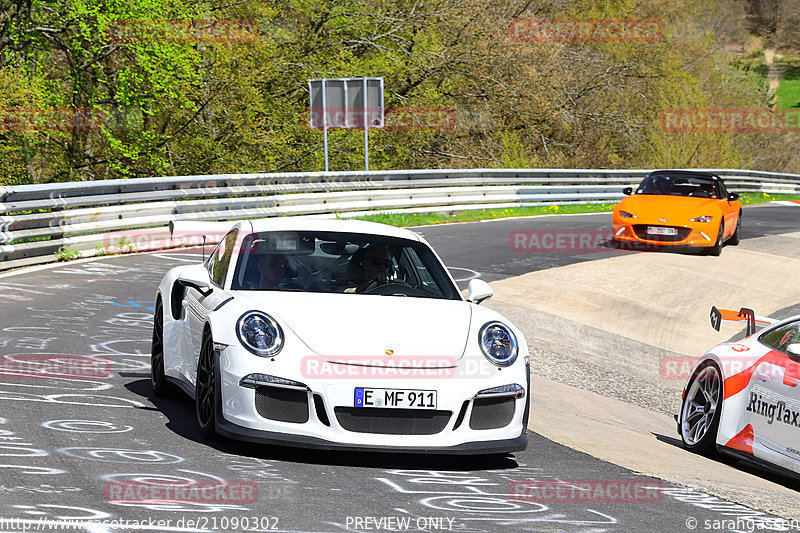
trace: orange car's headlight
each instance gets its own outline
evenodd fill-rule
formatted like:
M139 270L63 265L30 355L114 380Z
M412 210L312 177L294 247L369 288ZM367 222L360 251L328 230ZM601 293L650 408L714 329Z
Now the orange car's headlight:
M696 218L690 219L690 221L695 222L711 222L713 218L712 216L702 216Z
M622 218L637 218L637 216L633 214L623 210L621 210L620 209L619 214Z

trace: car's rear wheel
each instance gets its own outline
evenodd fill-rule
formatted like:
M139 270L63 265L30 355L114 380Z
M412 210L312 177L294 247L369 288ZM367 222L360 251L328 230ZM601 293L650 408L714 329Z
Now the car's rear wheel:
M218 403L216 387L216 364L213 346L213 340L209 331L204 334L198 363L195 396L196 414L199 427L202 434L207 438L213 438L215 434L216 411Z
M708 255L716 256L720 256L722 251L723 243L723 237L724 225L720 222L717 238L714 245L708 249Z
M156 396L164 397L168 395L170 391L170 387L165 377L163 343L163 306L160 296L157 301L154 316L154 321L151 348L151 380L153 392Z
M716 451L716 438L721 414L723 386L719 367L713 361L707 361L698 367L689 383L681 406L680 423L680 433L684 447L696 453L710 455Z
M736 228L733 234L728 241L728 244L735 246L740 243L740 232L741 228L742 214L740 210L737 219L737 223Z

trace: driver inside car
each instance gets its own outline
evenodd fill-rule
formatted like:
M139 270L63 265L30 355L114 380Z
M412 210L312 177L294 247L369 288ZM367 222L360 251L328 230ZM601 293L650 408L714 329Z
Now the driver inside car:
M356 257L358 253L357 251L351 261L355 260L362 273L361 278L356 287L348 289L344 292L363 292L372 285L378 285L388 282L390 277L393 272L393 262L388 248L383 245L373 244L363 249L363 254L360 260Z
M362 260L361 265L364 271L363 283L367 284L373 281L380 275L387 276L391 273L391 269L393 264L388 250L385 246L374 245L367 248L364 259Z

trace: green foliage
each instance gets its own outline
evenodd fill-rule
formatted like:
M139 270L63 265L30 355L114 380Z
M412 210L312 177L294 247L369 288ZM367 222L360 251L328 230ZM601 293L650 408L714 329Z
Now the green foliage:
M59 262L60 261L68 261L76 259L81 257L81 251L77 250L71 250L67 248L60 248L55 254Z
M536 168L530 155L527 151L524 145L520 140L517 133L513 132L506 132L502 135L501 142L503 149L502 163L501 168Z
M664 109L739 107L760 108L767 103L762 46L745 53L743 44L753 39L744 26L726 22L744 8L734 0L708 2L656 0L652 2L580 0L568 3L476 2L472 0L438 0L434 2L362 0L248 0L230 3L176 0L35 0L8 5L0 30L0 160L4 170L0 185L76 180L215 173L319 170L323 167L322 132L307 128L307 79L325 77L384 76L387 109L421 119L428 110L451 112L454 121L370 131L371 169L474 167L754 167L787 171L797 170L792 139L780 134L666 132L658 121ZM508 37L511 19L528 17L559 18L652 18L661 21L665 31L661 41L542 43L519 41ZM363 136L361 131L331 131L330 158L333 170L363 169ZM217 28L232 28L235 20L247 22L232 39L187 31L216 21ZM787 81L778 103L800 101L800 90ZM780 28L791 28L794 14L781 11Z

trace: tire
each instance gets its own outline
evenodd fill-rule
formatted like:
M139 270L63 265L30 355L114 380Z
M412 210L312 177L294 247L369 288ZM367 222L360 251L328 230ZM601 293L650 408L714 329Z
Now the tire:
M720 369L714 361L707 361L698 367L687 386L680 413L680 434L683 445L686 449L699 454L709 456L716 455L716 438L720 421L723 394L723 384Z
M727 242L731 245L735 246L739 244L740 242L741 219L742 215L740 210L737 220L736 228L733 234Z
M151 348L151 382L154 395L160 397L170 396L171 390L170 386L165 377L163 343L163 305L160 296L157 301L154 316L154 321Z
M720 256L722 251L723 243L723 232L724 228L723 223L720 223L719 229L716 241L714 245L708 249L707 254L713 256Z
M208 439L212 439L216 436L215 426L218 403L216 381L216 364L213 346L213 341L210 332L205 332L198 361L197 370L195 396L195 407L197 420L201 434Z

